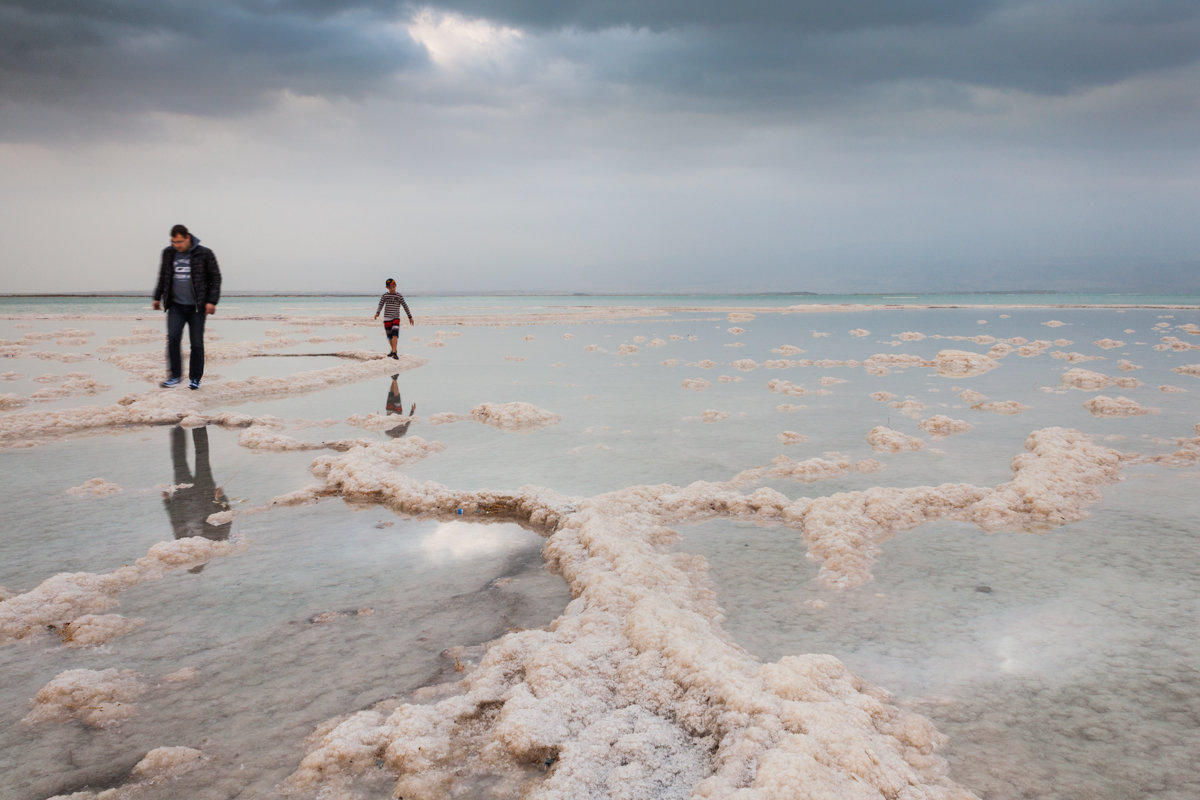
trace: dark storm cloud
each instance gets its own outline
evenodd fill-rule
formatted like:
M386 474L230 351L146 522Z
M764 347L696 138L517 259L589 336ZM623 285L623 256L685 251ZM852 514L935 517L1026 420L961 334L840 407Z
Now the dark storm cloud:
M937 0L849 2L796 2L792 0L750 0L746 2L698 2L682 0L611 2L607 0L437 0L436 7L538 30L598 31L624 28L674 34L673 42L624 66L631 79L744 101L758 95L775 100L789 91L800 99L891 81L940 81L1053 94L1112 83L1146 72L1200 61L1200 4L1186 0L1038 0L1034 2ZM609 65L613 76L621 75L617 65Z
M76 111L189 111L194 113L231 114L255 107L270 93L284 90L304 95L359 97L373 92L397 72L425 62L425 51L396 28L381 29L391 18L386 8L344 6L336 13L323 13L286 3L219 2L191 3L136 0L125 2L64 2L53 0L26 1L0 4L0 100L28 107L67 106Z
M871 109L874 114L971 105L970 90L980 87L1059 96L1196 63L1200 56L1200 3L1186 0L877 0L815 2L799 0L434 0L428 4L382 0L213 0L204 3L175 0L0 0L0 118L0 136L23 138L65 116L127 115L139 111L179 111L218 116L236 115L270 103L280 90L310 96L359 99L378 94L452 104L459 98L479 98L505 86L533 86L547 62L574 64L580 102L700 109L709 113L765 112L813 116L846 106ZM429 54L406 35L403 24L424 7L523 29L523 57L516 69L472 74L460 81L423 82ZM552 105L571 98L563 92L541 98ZM615 94L590 91L605 86L617 87Z

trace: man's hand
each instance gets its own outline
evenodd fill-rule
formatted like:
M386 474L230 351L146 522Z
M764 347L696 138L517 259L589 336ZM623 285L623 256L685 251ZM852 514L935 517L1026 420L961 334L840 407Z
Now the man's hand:
M212 303L208 303L206 306L206 315L210 315L214 314L216 309L216 305Z
M152 300L152 309L155 310L159 310L160 308L160 301L156 300Z

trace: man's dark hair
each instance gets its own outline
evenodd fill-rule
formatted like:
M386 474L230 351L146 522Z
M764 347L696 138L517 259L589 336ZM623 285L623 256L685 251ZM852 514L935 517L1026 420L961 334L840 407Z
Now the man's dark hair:
M180 224L176 224L171 228L170 235L172 237L189 237L190 235L187 226Z

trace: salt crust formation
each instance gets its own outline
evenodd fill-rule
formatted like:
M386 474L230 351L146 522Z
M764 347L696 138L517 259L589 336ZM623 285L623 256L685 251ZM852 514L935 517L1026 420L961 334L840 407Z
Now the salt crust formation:
M683 388L693 391L703 391L711 387L712 383L707 380L702 378L690 378L684 380L682 383Z
M1110 418L1124 418L1158 413L1157 409L1147 408L1136 401L1126 397L1120 396L1113 398L1102 395L1098 395L1084 403L1084 407L1095 417Z
M153 787L202 767L211 759L200 750L182 746L156 748L148 752L133 768L130 781L118 787L95 792L89 791L76 792L69 795L58 795L47 800L135 800Z
M726 515L797 529L827 585L840 589L865 583L883 541L938 518L973 523L985 531L1046 531L1082 518L1103 487L1120 479L1122 456L1074 430L1049 427L1029 435L1025 452L1013 459L1013 480L992 489L961 484L875 489L793 500L765 486L745 494L734 483L793 471L798 463L781 459L726 483L638 486L591 498L571 498L529 487L514 493L460 492L380 468L367 447L317 458L312 471L323 482L308 494L382 503L404 514L446 514L457 508L485 505L549 535L545 548L548 563L565 577L574 597L563 615L546 629L513 632L494 642L462 680L331 721L316 731L308 754L287 784L299 796L336 795L359 774L383 769L396 776L395 795L410 798L466 797L485 783L500 795L533 798L646 797L741 798L809 797L852 798L969 798L973 795L950 781L936 749L942 739L926 720L905 712L830 656L808 654L762 665L729 639L706 577L705 561L671 549L678 536L668 527ZM829 473L851 468L830 458Z
M284 377L257 377L206 384L199 392L156 390L128 395L112 405L86 407L46 412L24 412L0 417L0 447L24 443L36 443L54 437L138 425L182 424L186 427L198 427L208 424L243 427L253 422L250 418L227 411L206 413L205 409L277 397L294 396L346 383L412 368L424 363L424 359L403 355L398 362L375 353L349 351L334 355L352 362L323 369L300 372Z
M115 483L99 477L90 479L79 486L67 489L66 493L78 496L84 496L101 497L119 493L123 491L122 487Z
M234 552L237 545L230 541L214 541L199 536L157 543L142 557L109 573L60 573L45 580L35 588L0 602L0 645L45 631L62 631L72 625L82 625L89 644L101 643L101 631L118 636L130 628L112 621L82 620L86 615L95 615L115 605L121 592L144 581L159 579L172 570L195 567Z
M904 451L916 451L924 448L924 443L921 439L907 435L885 426L876 426L869 431L865 439L875 452L883 452L896 453Z
M939 439L952 435L963 433L970 430L973 426L966 421L954 419L946 415L935 415L919 422L919 427L934 438Z
M484 403L472 409L470 415L475 420L503 430L514 431L526 431L538 429L558 423L562 418L558 415L544 410L524 401L517 401L503 404Z
M47 722L65 722L76 720L89 727L98 728L112 726L129 718L135 710L133 703L144 690L144 685L137 673L129 670L106 669L100 671L88 669L72 669L60 673L36 693L31 711L21 721L28 724Z

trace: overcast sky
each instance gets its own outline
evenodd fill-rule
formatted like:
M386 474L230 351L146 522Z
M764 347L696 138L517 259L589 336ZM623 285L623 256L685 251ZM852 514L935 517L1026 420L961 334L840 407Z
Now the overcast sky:
M218 254L228 290L377 292L391 275L406 294L451 290L840 292L974 290L1200 291L1200 3L1190 0L453 0L421 5L385 0L0 0L0 239L4 292L150 290L170 225L182 221Z

